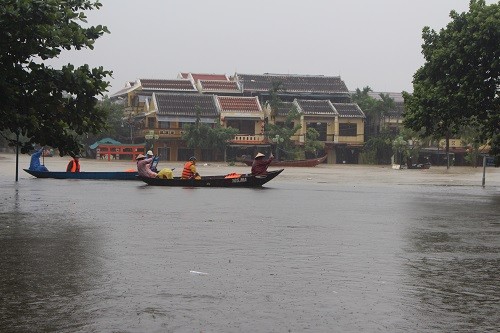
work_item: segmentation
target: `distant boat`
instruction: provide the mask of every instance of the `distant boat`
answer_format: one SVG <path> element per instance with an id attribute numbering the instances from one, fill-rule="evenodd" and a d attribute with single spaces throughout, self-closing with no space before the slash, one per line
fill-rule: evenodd
<path id="1" fill-rule="evenodd" d="M 267 174 L 262 175 L 242 174 L 234 174 L 215 176 L 202 176 L 201 179 L 182 179 L 179 177 L 175 177 L 172 179 L 137 177 L 149 185 L 157 186 L 184 187 L 236 187 L 240 188 L 244 187 L 248 188 L 255 187 L 260 187 L 280 174 L 285 169 L 280 169 L 278 170 L 268 171 Z"/>
<path id="2" fill-rule="evenodd" d="M 280 161 L 276 159 L 272 161 L 270 165 L 272 166 L 289 167 L 313 167 L 325 161 L 327 157 L 327 155 L 324 156 L 319 158 L 310 159 L 296 160 L 284 160 Z M 252 166 L 253 160 L 246 159 L 242 161 L 248 166 Z"/>
<path id="3" fill-rule="evenodd" d="M 139 180 L 137 172 L 125 172 L 127 171 L 119 172 L 108 171 L 82 172 L 67 172 L 39 171 L 24 169 L 24 171 L 35 177 L 40 178 L 65 179 L 97 180 Z"/>

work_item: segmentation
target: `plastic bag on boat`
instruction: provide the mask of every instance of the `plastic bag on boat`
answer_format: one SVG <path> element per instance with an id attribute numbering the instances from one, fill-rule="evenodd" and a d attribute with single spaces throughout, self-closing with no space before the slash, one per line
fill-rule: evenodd
<path id="1" fill-rule="evenodd" d="M 168 168 L 164 168 L 160 170 L 157 175 L 158 178 L 167 179 L 173 179 L 173 173 L 172 169 Z"/>

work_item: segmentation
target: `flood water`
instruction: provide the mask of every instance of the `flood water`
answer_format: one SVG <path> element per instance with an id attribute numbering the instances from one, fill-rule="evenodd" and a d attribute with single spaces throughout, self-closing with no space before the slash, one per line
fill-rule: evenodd
<path id="1" fill-rule="evenodd" d="M 325 182 L 303 182 L 277 178 L 260 189 L 162 188 L 131 181 L 84 181 L 32 179 L 24 174 L 17 184 L 9 177 L 0 175 L 0 332 L 408 332 L 462 331 L 492 332 L 500 330 L 500 193 L 498 189 L 474 186 L 390 185 L 367 184 L 363 186 Z"/>

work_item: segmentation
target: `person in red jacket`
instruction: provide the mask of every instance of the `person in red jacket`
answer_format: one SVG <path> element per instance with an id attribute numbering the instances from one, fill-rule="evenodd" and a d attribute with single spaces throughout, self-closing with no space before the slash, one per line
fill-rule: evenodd
<path id="1" fill-rule="evenodd" d="M 254 175 L 263 175 L 267 173 L 267 169 L 268 167 L 271 163 L 274 158 L 275 157 L 271 154 L 268 160 L 264 158 L 265 154 L 259 153 L 255 156 L 253 163 L 252 162 L 251 173 Z"/>
<path id="2" fill-rule="evenodd" d="M 68 163 L 66 170 L 66 172 L 80 172 L 80 170 L 79 155 L 75 155 L 72 160 Z"/>

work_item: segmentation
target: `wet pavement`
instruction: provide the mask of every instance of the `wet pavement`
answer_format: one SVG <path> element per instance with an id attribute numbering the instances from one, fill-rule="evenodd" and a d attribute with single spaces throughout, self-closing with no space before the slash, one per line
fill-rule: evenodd
<path id="1" fill-rule="evenodd" d="M 35 179 L 24 173 L 16 185 L 10 173 L 0 175 L 0 332 L 299 332 L 373 332 L 498 331 L 500 327 L 500 187 L 437 182 L 422 174 L 407 183 L 383 179 L 379 172 L 371 182 L 357 183 L 347 182 L 350 172 L 332 168 L 331 172 L 320 169 L 310 173 L 336 174 L 337 178 L 296 176 L 304 171 L 287 171 L 261 189 L 159 188 L 132 181 L 83 181 Z"/>

